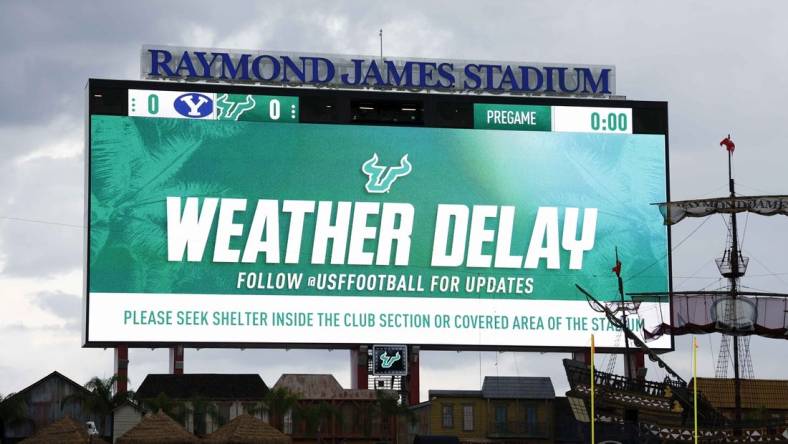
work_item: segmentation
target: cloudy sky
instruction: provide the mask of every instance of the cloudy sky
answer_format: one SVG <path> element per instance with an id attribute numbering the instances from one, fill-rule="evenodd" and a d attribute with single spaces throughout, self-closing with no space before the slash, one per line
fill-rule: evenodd
<path id="1" fill-rule="evenodd" d="M 140 46 L 152 44 L 328 53 L 377 54 L 379 28 L 384 28 L 386 56 L 608 64 L 617 65 L 617 91 L 631 99 L 669 101 L 672 197 L 678 198 L 707 197 L 726 193 L 726 157 L 718 142 L 729 131 L 736 143 L 734 171 L 742 194 L 788 193 L 785 167 L 788 162 L 787 90 L 782 83 L 788 72 L 788 31 L 783 23 L 788 11 L 786 2 L 702 1 L 654 1 L 368 2 L 323 1 L 309 2 L 184 2 L 0 1 L 1 72 L 0 92 L 0 302 L 0 394 L 17 391 L 56 369 L 81 383 L 93 377 L 112 374 L 112 350 L 80 348 L 80 300 L 82 282 L 84 87 L 88 78 L 138 79 Z M 422 357 L 422 400 L 430 388 L 478 389 L 483 375 L 550 375 L 559 393 L 567 389 L 560 354 L 423 352 Z M 350 379 L 348 351 L 314 351 L 186 350 L 186 372 L 259 372 L 270 385 L 284 372 L 331 372 L 347 387 Z M 725 225 L 721 217 L 683 222 L 674 231 L 674 275 L 676 289 L 716 288 L 719 284 L 713 260 L 724 248 Z M 742 217 L 744 252 L 752 258 L 744 285 L 757 289 L 788 292 L 788 218 Z M 788 349 L 786 341 L 753 339 L 752 356 L 756 377 L 781 378 L 788 376 L 782 357 Z M 148 372 L 167 372 L 167 350 L 131 350 L 131 387 L 136 387 Z M 702 375 L 713 375 L 720 336 L 702 336 L 699 369 Z M 677 350 L 664 358 L 688 379 L 690 375 L 689 337 L 676 338 Z M 652 367 L 650 377 L 660 379 L 665 375 Z M 606 357 L 600 356 L 597 365 L 606 365 Z"/>

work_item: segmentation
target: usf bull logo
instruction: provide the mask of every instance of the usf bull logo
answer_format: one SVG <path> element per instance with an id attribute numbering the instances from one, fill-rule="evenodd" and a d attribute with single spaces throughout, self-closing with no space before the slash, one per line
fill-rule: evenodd
<path id="1" fill-rule="evenodd" d="M 241 97 L 237 96 L 232 97 L 226 93 L 218 97 L 216 101 L 216 105 L 218 112 L 218 120 L 239 120 L 239 117 L 245 112 L 254 109 L 256 103 L 252 95 L 246 95 L 241 101 Z"/>
<path id="2" fill-rule="evenodd" d="M 391 187 L 398 178 L 406 176 L 411 172 L 413 168 L 411 164 L 408 160 L 407 154 L 401 158 L 399 166 L 389 167 L 377 165 L 379 160 L 376 152 L 372 158 L 363 163 L 362 168 L 362 172 L 369 177 L 365 187 L 366 191 L 370 193 L 385 193 L 389 191 Z"/>
<path id="3" fill-rule="evenodd" d="M 381 361 L 381 365 L 383 369 L 390 369 L 395 363 L 401 359 L 400 353 L 398 352 L 393 356 L 388 356 L 386 351 L 379 356 L 379 358 Z"/>

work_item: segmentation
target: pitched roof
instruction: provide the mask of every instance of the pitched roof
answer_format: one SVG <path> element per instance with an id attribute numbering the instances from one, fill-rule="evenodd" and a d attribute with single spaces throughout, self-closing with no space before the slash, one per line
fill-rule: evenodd
<path id="1" fill-rule="evenodd" d="M 81 424 L 69 416 L 63 418 L 48 425 L 37 432 L 32 436 L 20 442 L 27 444 L 91 444 L 106 443 L 100 437 L 88 435 L 85 425 Z"/>
<path id="2" fill-rule="evenodd" d="M 146 376 L 136 393 L 138 399 L 147 399 L 154 398 L 163 393 L 173 399 L 184 399 L 201 398 L 209 400 L 260 400 L 266 396 L 268 388 L 258 374 L 184 374 L 180 375 L 168 374 L 151 374 Z"/>
<path id="3" fill-rule="evenodd" d="M 135 400 L 129 399 L 124 399 L 119 405 L 114 408 L 113 407 L 113 412 L 115 412 L 119 409 L 123 407 L 128 406 L 139 412 L 145 413 L 145 412 L 140 404 Z"/>
<path id="4" fill-rule="evenodd" d="M 473 398 L 482 398 L 482 391 L 478 390 L 428 390 L 428 398 L 432 399 L 435 397 Z"/>
<path id="5" fill-rule="evenodd" d="M 73 380 L 65 376 L 57 371 L 54 371 L 49 374 L 43 377 L 30 385 L 8 397 L 4 402 L 10 399 L 25 395 L 25 394 L 33 389 L 37 386 L 43 383 L 52 378 L 56 378 L 61 380 L 65 382 L 66 384 L 71 385 L 77 390 L 87 393 L 91 393 L 84 387 Z"/>
<path id="6" fill-rule="evenodd" d="M 199 442 L 197 437 L 185 430 L 181 425 L 161 411 L 157 413 L 146 415 L 141 422 L 117 439 L 116 444 L 154 444 L 158 443 L 167 444 L 190 444 Z"/>
<path id="7" fill-rule="evenodd" d="M 549 377 L 497 377 L 487 376 L 484 380 L 482 388 L 482 394 L 484 398 L 505 399 L 555 399 L 555 390 Z"/>
<path id="8" fill-rule="evenodd" d="M 778 410 L 788 410 L 788 380 L 741 379 L 741 400 L 743 408 L 751 409 L 764 408 Z M 715 408 L 735 408 L 735 391 L 733 379 L 704 378 L 697 378 L 698 384 L 698 389 L 711 403 Z M 693 387 L 691 381 L 689 388 Z"/>
<path id="9" fill-rule="evenodd" d="M 308 400 L 324 400 L 335 399 L 358 400 L 377 400 L 377 395 L 375 390 L 352 389 L 344 389 L 332 375 L 328 374 L 283 374 L 274 386 L 274 388 L 285 388 L 294 393 L 301 399 Z"/>
<path id="10" fill-rule="evenodd" d="M 258 418 L 243 413 L 203 439 L 203 442 L 219 444 L 289 444 L 292 442 L 291 438 Z"/>

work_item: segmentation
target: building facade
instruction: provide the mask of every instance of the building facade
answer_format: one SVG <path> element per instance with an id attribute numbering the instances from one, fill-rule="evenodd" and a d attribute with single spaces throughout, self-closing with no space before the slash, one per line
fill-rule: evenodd
<path id="1" fill-rule="evenodd" d="M 777 425 L 788 425 L 788 380 L 741 379 L 740 386 L 742 417 L 745 422 L 760 422 Z M 698 378 L 697 382 L 699 391 L 706 397 L 713 406 L 729 419 L 735 419 L 735 388 L 733 379 L 707 378 Z M 691 380 L 689 387 L 693 387 Z"/>
<path id="2" fill-rule="evenodd" d="M 90 392 L 81 385 L 58 372 L 54 371 L 10 397 L 4 402 L 21 402 L 25 407 L 27 418 L 21 421 L 16 421 L 12 423 L 5 422 L 2 427 L 4 436 L 0 438 L 9 442 L 16 442 L 24 438 L 31 436 L 37 431 L 67 416 L 82 424 L 93 420 L 101 436 L 109 436 L 111 432 L 111 416 L 101 417 L 87 410 L 81 401 L 67 401 L 79 393 L 89 397 Z"/>
<path id="3" fill-rule="evenodd" d="M 513 441 L 522 442 L 553 442 L 554 406 L 555 392 L 550 378 L 536 377 L 486 377 L 481 390 L 430 390 L 429 400 L 413 407 L 418 422 L 411 428 L 412 435 L 447 436 L 456 436 L 462 441 L 472 442 L 481 440 L 506 442 Z"/>
<path id="4" fill-rule="evenodd" d="M 113 442 L 116 442 L 118 438 L 122 436 L 136 425 L 140 423 L 144 413 L 139 405 L 135 402 L 128 400 L 114 409 L 113 412 Z"/>
<path id="5" fill-rule="evenodd" d="M 396 438 L 396 415 L 381 408 L 380 393 L 387 394 L 387 392 L 364 389 L 344 389 L 332 375 L 326 374 L 283 374 L 274 386 L 273 390 L 285 389 L 297 397 L 297 405 L 282 418 L 272 418 L 273 425 L 292 437 L 293 442 L 352 443 L 376 443 L 382 441 L 393 442 Z"/>
<path id="6" fill-rule="evenodd" d="M 198 436 L 203 436 L 211 433 L 241 414 L 247 413 L 267 421 L 267 416 L 261 405 L 269 389 L 258 374 L 152 374 L 145 378 L 136 393 L 136 397 L 145 410 L 155 410 L 162 407 L 155 404 L 161 402 L 162 395 L 168 400 L 177 404 L 176 415 L 186 430 Z"/>

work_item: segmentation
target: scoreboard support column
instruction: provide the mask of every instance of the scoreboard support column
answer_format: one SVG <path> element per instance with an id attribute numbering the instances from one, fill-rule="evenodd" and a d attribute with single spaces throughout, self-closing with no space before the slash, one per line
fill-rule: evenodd
<path id="1" fill-rule="evenodd" d="M 420 376 L 419 369 L 420 351 L 418 346 L 410 346 L 408 355 L 409 355 L 407 383 L 407 393 L 408 395 L 407 404 L 412 406 L 420 403 Z"/>
<path id="2" fill-rule="evenodd" d="M 645 356 L 644 352 L 640 351 L 630 351 L 629 356 L 630 363 L 629 368 L 631 373 L 626 376 L 633 379 L 645 379 Z"/>
<path id="3" fill-rule="evenodd" d="M 581 362 L 586 365 L 590 365 L 591 361 L 591 355 L 590 350 L 582 350 L 580 351 L 576 351 L 572 353 L 572 358 L 573 360 Z"/>
<path id="4" fill-rule="evenodd" d="M 115 394 L 121 394 L 126 393 L 128 388 L 128 365 L 129 361 L 128 356 L 128 345 L 119 345 L 114 348 L 114 374 L 116 377 L 115 388 Z"/>
<path id="5" fill-rule="evenodd" d="M 368 350 L 370 349 L 366 346 L 361 346 L 350 350 L 351 383 L 351 389 L 368 389 L 369 373 Z"/>
<path id="6" fill-rule="evenodd" d="M 183 346 L 176 346 L 169 349 L 169 373 L 176 375 L 182 375 L 184 372 L 184 350 Z"/>

